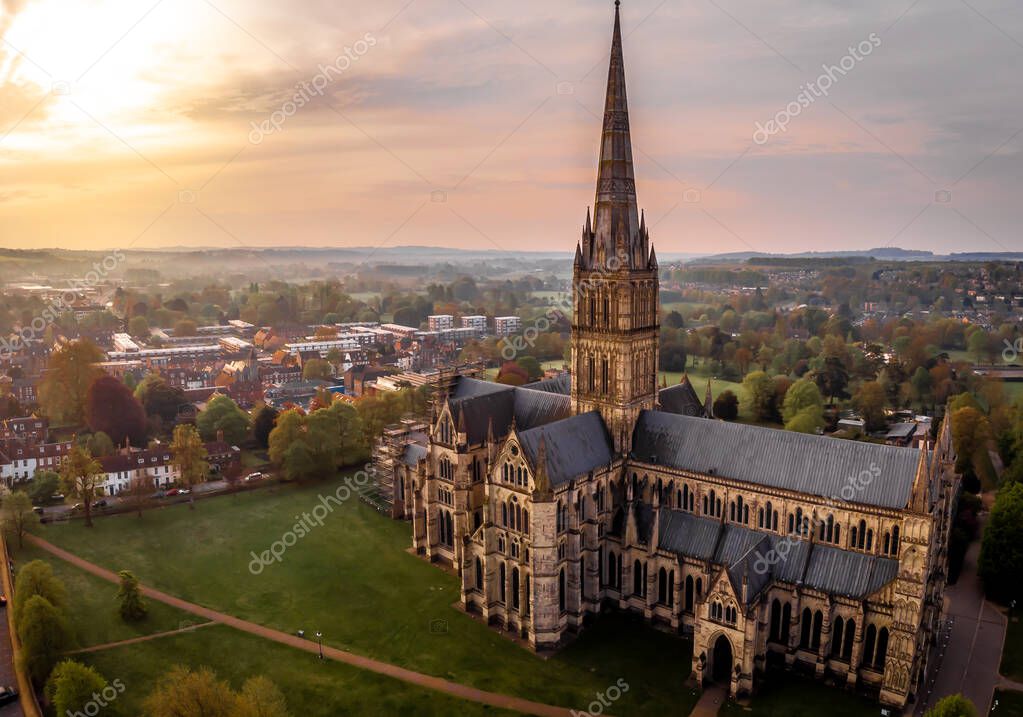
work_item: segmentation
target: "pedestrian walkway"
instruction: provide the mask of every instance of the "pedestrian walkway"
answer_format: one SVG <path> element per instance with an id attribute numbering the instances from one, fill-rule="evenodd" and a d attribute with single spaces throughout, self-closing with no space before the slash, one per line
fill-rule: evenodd
<path id="1" fill-rule="evenodd" d="M 72 655 L 98 652 L 127 645 L 139 643 L 179 634 L 193 632 L 200 628 L 218 624 L 218 623 L 210 621 L 210 622 L 201 623 L 169 631 L 161 632 L 124 640 L 92 646 L 68 652 L 67 655 Z"/>
<path id="2" fill-rule="evenodd" d="M 572 717 L 573 710 L 474 688 L 324 645 L 321 650 L 324 657 L 421 687 L 444 693 L 454 697 L 494 707 L 542 717 Z M 140 586 L 146 597 L 223 625 L 310 653 L 317 653 L 320 649 L 315 642 L 197 605 L 149 587 Z M 69 563 L 91 574 L 113 583 L 120 583 L 118 575 L 35 536 L 26 536 L 32 544 Z"/>
<path id="3" fill-rule="evenodd" d="M 727 692 L 725 687 L 714 684 L 706 687 L 698 701 L 691 712 L 689 717 L 716 717 L 719 710 L 727 698 Z"/>

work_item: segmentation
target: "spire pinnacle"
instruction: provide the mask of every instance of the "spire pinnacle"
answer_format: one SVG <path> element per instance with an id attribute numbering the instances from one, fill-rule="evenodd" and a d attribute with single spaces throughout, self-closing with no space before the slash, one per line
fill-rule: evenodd
<path id="1" fill-rule="evenodd" d="M 630 265 L 626 268 L 644 269 L 644 266 L 634 266 L 638 253 L 632 250 L 641 242 L 640 221 L 637 203 L 625 75 L 620 13 L 620 3 L 616 2 L 615 17 L 610 56 L 594 212 L 595 246 L 603 247 L 608 257 L 616 254 L 615 248 L 623 244 L 627 247 Z"/>

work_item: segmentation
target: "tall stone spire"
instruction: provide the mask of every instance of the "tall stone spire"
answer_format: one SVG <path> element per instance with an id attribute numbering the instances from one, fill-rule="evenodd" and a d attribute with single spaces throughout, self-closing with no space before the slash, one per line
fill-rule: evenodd
<path id="1" fill-rule="evenodd" d="M 618 256 L 625 268 L 646 269 L 647 256 L 644 233 L 641 229 L 636 193 L 624 64 L 620 16 L 620 3 L 616 1 L 615 18 L 611 50 L 601 142 L 591 245 L 594 249 L 587 258 L 591 268 L 596 268 L 595 261 L 601 247 L 607 259 Z M 623 246 L 627 256 L 621 256 Z"/>

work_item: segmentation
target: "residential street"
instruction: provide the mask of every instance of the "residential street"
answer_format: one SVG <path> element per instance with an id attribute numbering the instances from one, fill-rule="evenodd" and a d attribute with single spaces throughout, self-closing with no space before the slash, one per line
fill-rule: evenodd
<path id="1" fill-rule="evenodd" d="M 1006 617 L 992 604 L 984 600 L 977 574 L 977 561 L 980 550 L 980 539 L 972 544 L 967 552 L 959 581 L 946 589 L 944 616 L 946 627 L 951 620 L 950 633 L 943 628 L 938 648 L 932 655 L 923 693 L 919 696 L 914 713 L 920 715 L 944 696 L 960 692 L 972 701 L 981 717 L 989 712 L 994 689 L 998 681 L 998 674 L 1006 628 Z M 948 635 L 948 644 L 942 649 L 941 641 Z"/>

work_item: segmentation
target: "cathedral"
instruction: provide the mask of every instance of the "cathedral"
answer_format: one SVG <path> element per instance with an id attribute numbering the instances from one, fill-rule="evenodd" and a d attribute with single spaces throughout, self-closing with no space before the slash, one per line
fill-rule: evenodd
<path id="1" fill-rule="evenodd" d="M 659 298 L 658 262 L 643 215 L 638 211 L 619 14 L 616 6 L 594 205 L 575 250 L 571 372 L 559 378 L 514 388 L 461 376 L 446 385 L 420 441 L 409 443 L 394 464 L 398 514 L 412 520 L 415 552 L 458 573 L 463 609 L 542 652 L 554 651 L 608 610 L 632 611 L 659 628 L 692 637 L 692 665 L 679 665 L 679 675 L 726 686 L 732 696 L 751 695 L 770 668 L 789 668 L 870 694 L 889 706 L 903 707 L 921 685 L 940 614 L 952 507 L 959 488 L 947 421 L 934 442 L 917 449 L 842 440 L 715 420 L 709 389 L 703 401 L 689 381 L 658 388 Z"/>

